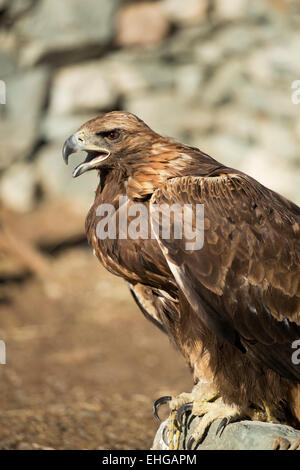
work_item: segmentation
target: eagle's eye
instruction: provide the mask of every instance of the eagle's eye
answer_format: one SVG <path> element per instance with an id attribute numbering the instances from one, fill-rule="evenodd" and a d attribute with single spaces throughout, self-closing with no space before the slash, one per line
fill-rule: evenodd
<path id="1" fill-rule="evenodd" d="M 116 130 L 115 130 L 108 132 L 106 136 L 110 141 L 117 140 L 120 136 L 120 132 Z"/>

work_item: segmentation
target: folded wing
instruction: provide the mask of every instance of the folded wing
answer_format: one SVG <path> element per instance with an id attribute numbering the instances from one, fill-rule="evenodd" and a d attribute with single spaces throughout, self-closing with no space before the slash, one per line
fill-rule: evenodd
<path id="1" fill-rule="evenodd" d="M 222 338 L 283 376 L 298 382 L 300 378 L 300 366 L 292 362 L 293 343 L 300 338 L 300 209 L 294 204 L 264 187 L 246 175 L 238 174 L 228 174 L 215 177 L 185 177 L 173 178 L 153 194 L 150 205 L 152 227 L 161 249 L 179 286 L 195 312 L 195 317 Z M 168 215 L 171 225 L 169 238 L 163 231 Z M 203 204 L 204 216 L 203 221 L 196 217 L 203 214 L 198 206 Z M 171 205 L 176 211 L 167 213 Z M 178 234 L 183 226 L 181 239 Z M 203 233 L 203 246 L 200 240 Z"/>

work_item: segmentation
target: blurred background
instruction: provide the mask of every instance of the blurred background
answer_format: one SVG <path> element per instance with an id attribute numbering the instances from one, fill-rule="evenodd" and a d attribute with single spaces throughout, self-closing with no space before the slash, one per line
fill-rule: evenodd
<path id="1" fill-rule="evenodd" d="M 96 173 L 90 172 L 75 180 L 71 177 L 72 168 L 83 158 L 78 154 L 67 168 L 62 161 L 61 150 L 64 140 L 87 120 L 105 111 L 121 109 L 135 113 L 158 132 L 198 147 L 221 162 L 246 172 L 299 204 L 300 200 L 300 107 L 294 82 L 300 78 L 300 3 L 296 0 L 161 0 L 153 1 L 91 0 L 0 0 L 0 79 L 6 88 L 6 104 L 0 104 L 0 337 L 6 344 L 6 365 L 0 365 L 0 448 L 29 449 L 54 448 L 145 449 L 150 447 L 157 426 L 151 414 L 152 401 L 160 395 L 189 391 L 192 381 L 184 362 L 162 334 L 144 320 L 129 295 L 125 283 L 107 273 L 93 257 L 85 241 L 84 220 L 98 183 Z"/>

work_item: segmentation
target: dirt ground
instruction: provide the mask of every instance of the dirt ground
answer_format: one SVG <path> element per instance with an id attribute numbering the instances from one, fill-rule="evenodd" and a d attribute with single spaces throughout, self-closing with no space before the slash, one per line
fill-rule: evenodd
<path id="1" fill-rule="evenodd" d="M 87 246 L 81 243 L 59 250 L 51 258 L 51 278 L 42 280 L 33 275 L 16 277 L 0 282 L 1 315 L 0 320 L 0 338 L 6 342 L 7 364 L 0 366 L 0 392 L 1 398 L 0 429 L 0 449 L 150 449 L 158 424 L 152 414 L 152 402 L 161 395 L 178 393 L 192 389 L 192 381 L 189 371 L 182 358 L 173 348 L 166 337 L 142 316 L 130 295 L 125 283 L 104 270 Z"/>

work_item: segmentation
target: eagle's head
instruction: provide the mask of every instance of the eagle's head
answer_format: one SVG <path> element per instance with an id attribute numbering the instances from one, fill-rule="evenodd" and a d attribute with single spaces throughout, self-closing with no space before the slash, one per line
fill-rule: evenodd
<path id="1" fill-rule="evenodd" d="M 63 157 L 67 165 L 70 154 L 86 150 L 87 154 L 86 159 L 75 168 L 73 172 L 73 177 L 77 177 L 89 170 L 95 169 L 120 167 L 130 159 L 138 159 L 142 151 L 145 156 L 145 151 L 150 150 L 154 142 L 161 137 L 153 131 L 140 119 L 133 114 L 121 111 L 112 111 L 89 121 L 82 125 L 79 130 L 68 138 L 64 144 L 63 149 Z"/>

